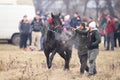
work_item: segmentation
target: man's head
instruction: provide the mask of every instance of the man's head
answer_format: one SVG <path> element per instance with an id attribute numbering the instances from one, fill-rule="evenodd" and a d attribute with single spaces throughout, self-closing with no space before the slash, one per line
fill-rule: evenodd
<path id="1" fill-rule="evenodd" d="M 107 22 L 109 22 L 113 21 L 113 17 L 111 15 L 107 15 L 106 19 L 107 17 Z"/>
<path id="2" fill-rule="evenodd" d="M 38 12 L 40 11 L 36 12 L 36 19 L 39 20 L 40 18 L 40 12 Z"/>
<path id="3" fill-rule="evenodd" d="M 81 30 L 85 29 L 85 23 L 81 23 L 80 28 Z"/>
<path id="4" fill-rule="evenodd" d="M 78 18 L 76 17 L 78 17 L 78 13 L 76 11 L 74 14 L 74 17 Z"/>
<path id="5" fill-rule="evenodd" d="M 88 22 L 92 22 L 93 20 L 93 18 L 91 17 L 89 17 Z"/>
<path id="6" fill-rule="evenodd" d="M 27 15 L 24 15 L 23 18 L 24 21 L 28 20 L 27 19 Z"/>

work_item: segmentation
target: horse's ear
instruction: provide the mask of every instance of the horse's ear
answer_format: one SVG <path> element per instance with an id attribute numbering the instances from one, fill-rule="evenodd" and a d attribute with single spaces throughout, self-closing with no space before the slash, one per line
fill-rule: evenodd
<path id="1" fill-rule="evenodd" d="M 51 13 L 51 16 L 54 17 L 53 13 Z"/>

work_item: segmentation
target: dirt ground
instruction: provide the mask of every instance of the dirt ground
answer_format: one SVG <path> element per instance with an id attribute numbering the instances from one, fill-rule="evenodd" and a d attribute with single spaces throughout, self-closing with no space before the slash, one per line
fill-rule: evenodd
<path id="1" fill-rule="evenodd" d="M 77 50 L 73 49 L 72 57 L 70 63 L 70 69 L 69 71 L 65 71 L 63 70 L 64 66 L 64 61 L 57 53 L 55 56 L 53 60 L 52 68 L 49 71 L 47 68 L 46 63 L 46 59 L 43 52 L 37 51 L 25 51 L 18 49 L 20 48 L 13 45 L 7 44 L 0 44 L 0 80 L 120 80 L 120 48 L 115 48 L 115 51 L 105 51 L 103 47 L 103 44 L 100 45 L 100 50 L 99 54 L 97 58 L 97 71 L 98 71 L 97 75 L 93 76 L 89 78 L 87 77 L 87 73 L 83 74 L 85 75 L 80 75 L 79 70 L 80 66 L 79 61 L 79 59 L 77 55 Z"/>

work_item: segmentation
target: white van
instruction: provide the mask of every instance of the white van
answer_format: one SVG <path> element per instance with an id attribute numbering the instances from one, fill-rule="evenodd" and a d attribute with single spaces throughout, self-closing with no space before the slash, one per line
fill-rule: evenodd
<path id="1" fill-rule="evenodd" d="M 24 15 L 27 15 L 28 17 L 28 19 L 33 19 L 33 18 L 35 15 L 35 10 L 33 6 L 25 5 L 0 5 L 0 40 L 11 40 L 13 44 L 18 45 L 19 43 L 20 38 L 19 37 L 19 23 L 21 19 L 22 19 Z"/>

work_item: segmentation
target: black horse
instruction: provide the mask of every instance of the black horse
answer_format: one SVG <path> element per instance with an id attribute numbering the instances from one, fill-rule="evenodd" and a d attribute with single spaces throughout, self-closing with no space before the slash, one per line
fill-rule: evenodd
<path id="1" fill-rule="evenodd" d="M 68 69 L 69 71 L 69 64 L 72 52 L 72 36 L 73 36 L 71 32 L 66 33 L 62 32 L 61 25 L 62 25 L 60 19 L 60 14 L 56 15 L 51 14 L 53 22 L 52 23 L 51 25 L 50 23 L 50 28 L 47 32 L 46 37 L 44 40 L 44 45 L 43 43 L 44 48 L 44 52 L 46 57 L 48 69 L 50 69 L 52 65 L 52 61 L 54 57 L 54 56 L 57 52 L 65 61 L 65 64 L 64 69 Z"/>

